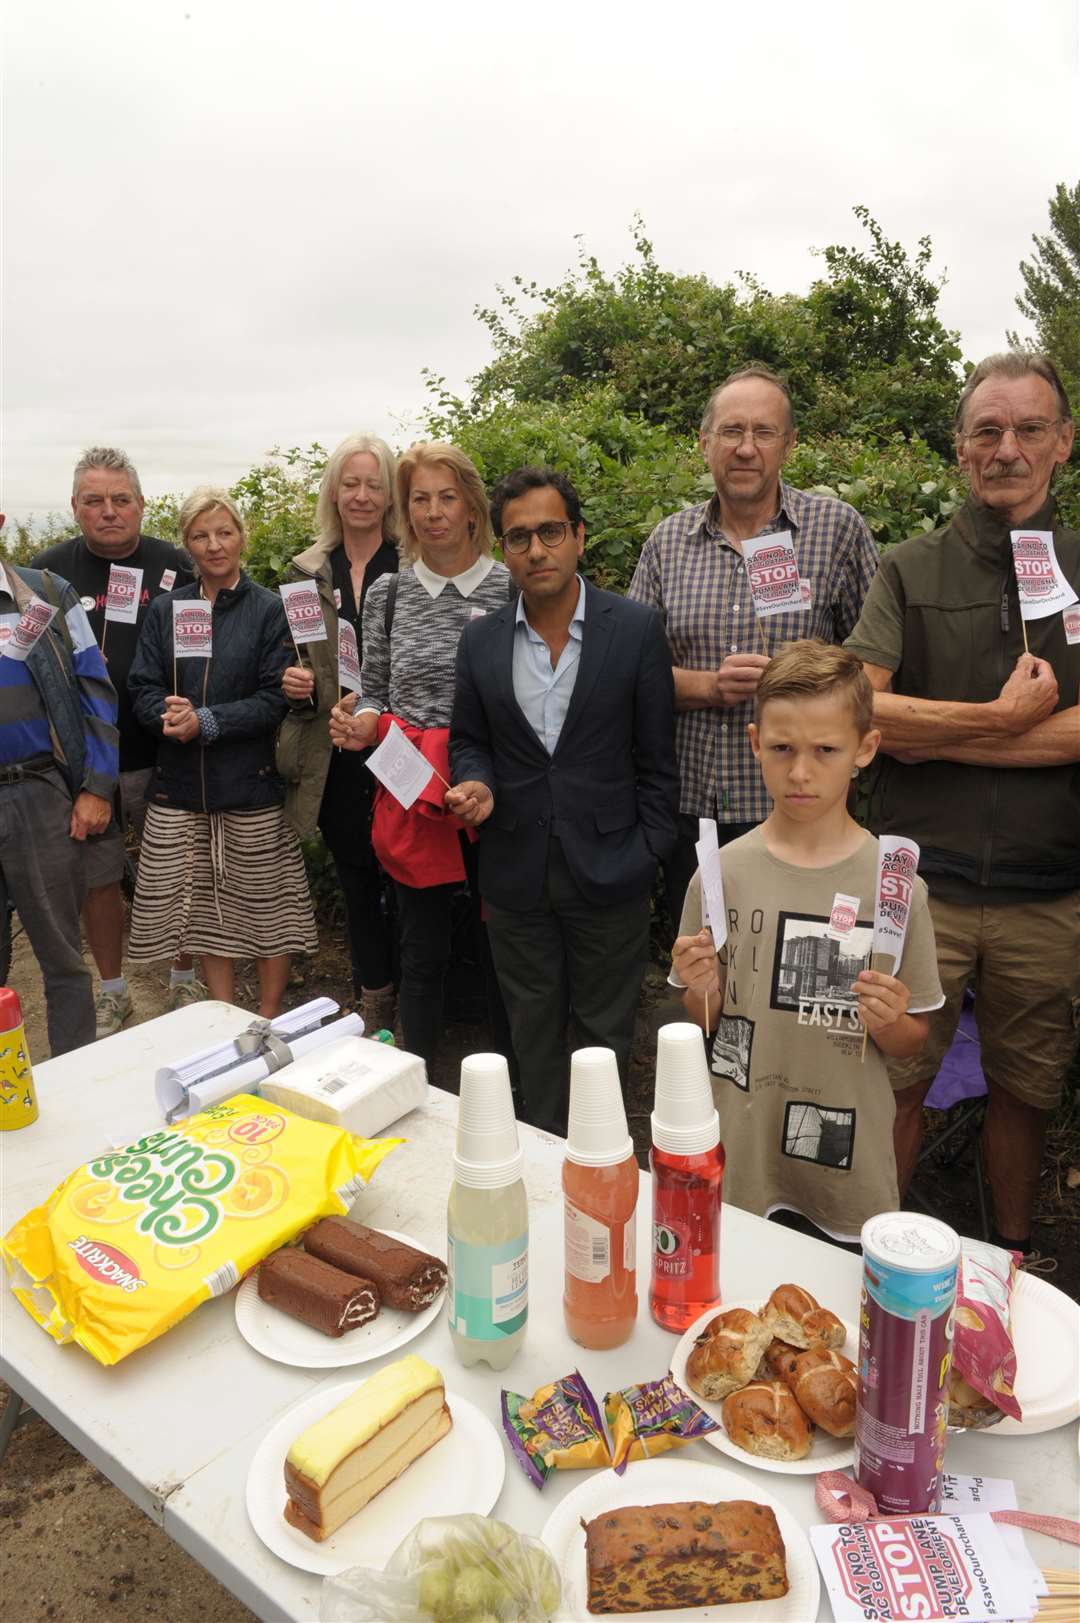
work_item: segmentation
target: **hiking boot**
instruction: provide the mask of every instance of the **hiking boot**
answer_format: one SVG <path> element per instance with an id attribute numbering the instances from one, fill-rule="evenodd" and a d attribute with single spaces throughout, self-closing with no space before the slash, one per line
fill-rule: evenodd
<path id="1" fill-rule="evenodd" d="M 196 977 L 189 981 L 181 982 L 171 987 L 168 999 L 168 1007 L 170 1011 L 185 1007 L 206 1000 L 207 996 L 207 987 Z"/>
<path id="2" fill-rule="evenodd" d="M 362 989 L 359 1004 L 359 1012 L 364 1023 L 365 1034 L 370 1037 L 377 1031 L 385 1029 L 393 1030 L 397 1012 L 397 999 L 392 984 L 380 989 Z"/>
<path id="3" fill-rule="evenodd" d="M 96 1028 L 96 1039 L 101 1039 L 118 1033 L 133 1013 L 133 1004 L 129 991 L 120 993 L 100 991 L 95 1004 Z"/>

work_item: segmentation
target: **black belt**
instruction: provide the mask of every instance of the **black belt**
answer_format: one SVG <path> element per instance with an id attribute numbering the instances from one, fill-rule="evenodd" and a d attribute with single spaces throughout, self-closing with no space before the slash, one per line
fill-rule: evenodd
<path id="1" fill-rule="evenodd" d="M 43 776 L 47 772 L 56 770 L 57 764 L 52 755 L 41 755 L 22 762 L 0 768 L 0 786 L 10 786 Z"/>

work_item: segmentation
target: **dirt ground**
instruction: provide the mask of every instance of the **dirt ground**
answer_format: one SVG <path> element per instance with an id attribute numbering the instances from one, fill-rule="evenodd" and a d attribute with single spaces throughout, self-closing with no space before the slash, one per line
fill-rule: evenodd
<path id="1" fill-rule="evenodd" d="M 0 1469 L 0 1608 L 6 1623 L 35 1623 L 42 1618 L 77 1623 L 101 1617 L 149 1617 L 173 1623 L 242 1623 L 252 1615 L 39 1417 L 22 1419 Z M 1080 1095 L 1073 1093 L 1071 1106 L 1063 1106 L 1052 1128 L 1037 1211 L 1035 1243 L 1059 1260 L 1053 1282 L 1080 1301 L 1080 1189 L 1067 1186 L 1069 1168 L 1080 1167 Z M 640 1003 L 628 1103 L 629 1126 L 642 1163 L 647 1154 L 657 1026 L 680 1015 L 659 965 L 650 966 Z M 966 1233 L 978 1232 L 972 1151 L 969 1146 L 958 1163 L 947 1168 L 930 1164 L 921 1184 L 936 1214 Z M 289 1002 L 327 994 L 348 1006 L 351 984 L 340 930 L 333 920 L 319 917 L 324 948 L 293 977 Z M 23 1002 L 31 1056 L 47 1054 L 40 976 L 23 937 L 16 939 L 11 979 Z M 487 1026 L 461 1023 L 449 1026 L 445 1051 L 433 1081 L 456 1092 L 455 1076 L 462 1055 L 492 1046 Z M 167 972 L 156 967 L 129 972 L 137 1019 L 148 1019 L 167 1010 Z M 237 1001 L 254 1008 L 254 978 L 241 976 Z"/>

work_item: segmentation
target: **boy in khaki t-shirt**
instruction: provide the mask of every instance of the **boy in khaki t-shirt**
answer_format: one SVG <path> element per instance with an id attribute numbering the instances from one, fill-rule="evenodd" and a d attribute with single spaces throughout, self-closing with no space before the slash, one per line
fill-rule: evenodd
<path id="1" fill-rule="evenodd" d="M 883 1057 L 908 1058 L 926 1041 L 927 1013 L 943 1004 L 925 883 L 916 878 L 899 978 L 869 969 L 877 873 L 877 841 L 850 818 L 845 804 L 852 777 L 874 757 L 880 736 L 872 727 L 872 692 L 858 660 L 845 650 L 810 640 L 795 643 L 771 662 L 760 681 L 750 738 L 774 807 L 763 824 L 721 850 L 728 939 L 719 956 L 702 921 L 700 874 L 690 884 L 673 953 L 671 983 L 682 988 L 688 1017 L 706 1027 L 706 1000 L 714 1033 L 710 1068 L 726 1154 L 725 1199 L 762 1216 L 784 1208 L 801 1214 L 839 1240 L 856 1241 L 866 1218 L 899 1205 L 892 1131 L 894 1104 Z M 826 933 L 837 893 L 859 898 L 856 929 L 841 942 Z M 870 1039 L 861 1063 L 864 1024 Z"/>

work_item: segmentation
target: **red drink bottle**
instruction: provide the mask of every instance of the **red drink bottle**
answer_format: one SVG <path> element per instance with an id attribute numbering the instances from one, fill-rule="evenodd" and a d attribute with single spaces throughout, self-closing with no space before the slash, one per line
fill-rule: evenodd
<path id="1" fill-rule="evenodd" d="M 719 1121 L 713 1102 L 701 1031 L 690 1023 L 676 1023 L 662 1027 L 658 1035 L 656 1091 L 652 1118 L 653 1230 L 650 1307 L 656 1323 L 680 1333 L 704 1312 L 720 1303 L 720 1215 L 725 1154 L 719 1139 Z"/>

